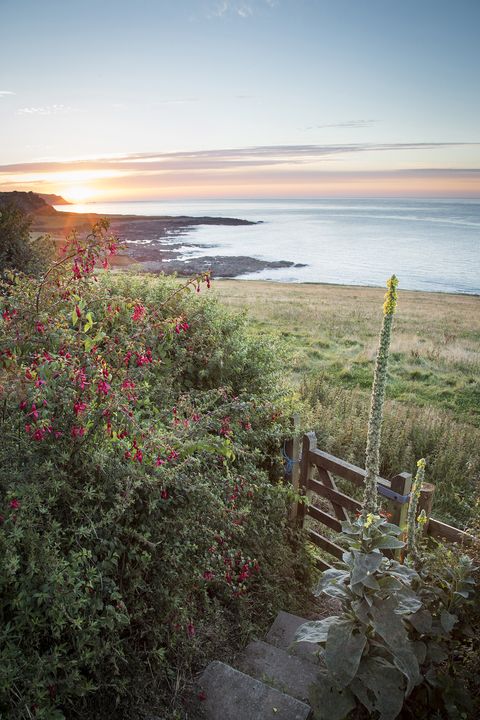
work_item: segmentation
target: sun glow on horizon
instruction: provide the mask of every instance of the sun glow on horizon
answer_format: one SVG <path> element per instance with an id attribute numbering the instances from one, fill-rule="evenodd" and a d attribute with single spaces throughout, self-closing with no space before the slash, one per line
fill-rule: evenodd
<path id="1" fill-rule="evenodd" d="M 75 204 L 83 203 L 89 201 L 97 192 L 90 187 L 86 186 L 77 185 L 79 186 L 71 186 L 60 192 L 60 195 L 66 200 Z"/>

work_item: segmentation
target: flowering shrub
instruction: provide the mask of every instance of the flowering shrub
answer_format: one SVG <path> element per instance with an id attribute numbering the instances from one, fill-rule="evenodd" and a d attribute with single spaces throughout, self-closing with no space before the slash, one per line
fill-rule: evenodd
<path id="1" fill-rule="evenodd" d="M 302 567 L 286 539 L 285 517 L 286 495 L 281 485 L 272 484 L 277 461 L 272 453 L 284 431 L 284 411 L 276 385 L 278 366 L 270 348 L 249 339 L 241 319 L 231 318 L 213 302 L 188 291 L 211 283 L 205 274 L 180 287 L 173 279 L 151 280 L 95 275 L 96 266 L 106 267 L 118 244 L 101 221 L 87 238 L 71 235 L 58 261 L 38 280 L 19 274 L 7 275 L 0 291 L 0 385 L 2 445 L 0 451 L 0 716 L 8 718 L 59 718 L 134 717 L 144 706 L 169 702 L 169 683 L 226 638 L 211 628 L 247 627 L 266 611 L 283 605 L 288 589 L 277 590 L 277 577 L 292 575 L 294 565 Z"/>

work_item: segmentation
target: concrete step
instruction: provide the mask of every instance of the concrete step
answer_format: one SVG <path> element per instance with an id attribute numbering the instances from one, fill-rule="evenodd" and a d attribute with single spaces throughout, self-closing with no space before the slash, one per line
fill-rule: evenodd
<path id="1" fill-rule="evenodd" d="M 294 643 L 295 633 L 300 626 L 307 621 L 305 618 L 282 611 L 280 611 L 265 638 L 266 642 L 275 647 L 283 650 L 296 657 L 318 664 L 318 657 L 317 659 L 318 647 L 316 644 L 304 642 Z"/>
<path id="2" fill-rule="evenodd" d="M 207 720 L 309 720 L 311 713 L 310 707 L 304 703 L 269 686 L 219 661 L 211 662 L 202 675 L 199 683 L 202 693 L 202 715 Z"/>
<path id="3" fill-rule="evenodd" d="M 262 641 L 252 641 L 245 649 L 237 659 L 235 665 L 240 671 L 253 677 L 283 692 L 304 702 L 309 703 L 310 687 L 316 684 L 318 678 L 319 666 L 308 660 L 287 653 L 286 651 Z"/>

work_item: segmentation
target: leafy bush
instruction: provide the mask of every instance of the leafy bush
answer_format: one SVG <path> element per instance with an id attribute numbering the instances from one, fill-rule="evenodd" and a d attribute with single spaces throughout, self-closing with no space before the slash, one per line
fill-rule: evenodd
<path id="1" fill-rule="evenodd" d="M 8 276 L 0 302 L 0 368 L 2 444 L 0 452 L 0 716 L 7 718 L 66 718 L 141 717 L 145 708 L 167 710 L 187 673 L 228 641 L 233 645 L 280 607 L 292 605 L 308 579 L 309 566 L 285 522 L 289 493 L 278 481 L 277 445 L 285 430 L 286 406 L 278 383 L 279 366 L 267 345 L 252 342 L 240 319 L 232 319 L 218 306 L 168 279 L 96 278 L 94 268 L 116 250 L 116 240 L 108 236 L 106 223 L 100 223 L 86 239 L 71 236 L 62 256 L 39 281 L 20 274 Z M 187 284 L 195 289 L 210 281 L 206 275 Z"/>
<path id="2" fill-rule="evenodd" d="M 13 202 L 3 204 L 0 208 L 0 277 L 6 270 L 21 270 L 26 273 L 38 275 L 47 267 L 52 257 L 53 250 L 48 238 L 40 237 L 32 240 L 30 232 L 31 221 L 26 213 Z"/>

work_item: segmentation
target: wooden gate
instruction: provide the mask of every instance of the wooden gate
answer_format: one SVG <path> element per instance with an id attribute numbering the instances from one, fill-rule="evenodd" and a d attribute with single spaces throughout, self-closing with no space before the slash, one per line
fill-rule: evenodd
<path id="1" fill-rule="evenodd" d="M 307 516 L 336 532 L 341 532 L 341 522 L 352 519 L 361 509 L 361 503 L 338 489 L 335 478 L 342 478 L 361 488 L 364 484 L 366 473 L 363 469 L 318 449 L 316 435 L 312 432 L 303 435 L 301 457 L 291 473 L 293 485 L 301 494 L 309 496 L 309 502 L 299 502 L 292 511 L 292 518 L 303 527 Z M 412 479 L 411 474 L 403 472 L 390 479 L 379 478 L 377 486 L 379 495 L 386 499 L 386 508 L 389 514 L 390 521 L 404 528 L 406 524 Z M 425 482 L 419 502 L 419 511 L 424 508 L 429 519 L 424 531 L 433 537 L 465 545 L 479 542 L 473 536 L 430 517 L 434 490 L 434 485 Z M 309 540 L 333 558 L 341 559 L 344 549 L 334 542 L 334 538 L 325 536 L 316 530 L 309 528 L 307 532 Z M 313 494 L 330 502 L 332 513 L 327 512 L 312 501 Z M 330 567 L 329 562 L 318 558 L 319 569 L 326 569 Z"/>

